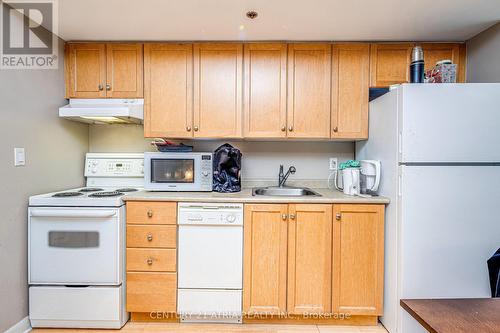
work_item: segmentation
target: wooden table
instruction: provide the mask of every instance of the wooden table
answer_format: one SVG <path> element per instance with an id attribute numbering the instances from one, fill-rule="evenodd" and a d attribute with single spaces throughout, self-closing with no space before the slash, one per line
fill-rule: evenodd
<path id="1" fill-rule="evenodd" d="M 400 305 L 428 331 L 432 333 L 500 333 L 500 298 L 494 298 L 474 299 L 427 299 L 401 300 Z"/>

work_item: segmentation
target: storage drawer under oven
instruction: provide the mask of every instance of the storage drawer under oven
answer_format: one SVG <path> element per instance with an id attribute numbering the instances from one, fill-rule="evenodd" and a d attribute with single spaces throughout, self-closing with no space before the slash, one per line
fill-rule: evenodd
<path id="1" fill-rule="evenodd" d="M 29 209 L 29 284 L 91 285 L 119 285 L 122 281 L 121 269 L 123 257 L 123 231 L 124 223 L 122 219 L 124 208 L 50 208 L 41 207 Z"/>

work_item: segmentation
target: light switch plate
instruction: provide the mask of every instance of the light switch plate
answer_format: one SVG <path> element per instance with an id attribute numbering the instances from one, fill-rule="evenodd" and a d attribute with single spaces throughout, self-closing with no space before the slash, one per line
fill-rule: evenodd
<path id="1" fill-rule="evenodd" d="M 23 148 L 14 148 L 14 165 L 17 166 L 24 166 L 25 164 L 25 149 Z"/>

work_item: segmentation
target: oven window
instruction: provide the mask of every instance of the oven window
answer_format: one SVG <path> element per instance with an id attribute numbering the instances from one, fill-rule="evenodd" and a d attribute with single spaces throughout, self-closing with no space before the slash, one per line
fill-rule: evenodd
<path id="1" fill-rule="evenodd" d="M 151 159 L 151 183 L 194 183 L 194 159 Z"/>
<path id="2" fill-rule="evenodd" d="M 96 231 L 49 231 L 48 237 L 49 247 L 68 248 L 92 248 L 99 247 L 99 233 Z"/>

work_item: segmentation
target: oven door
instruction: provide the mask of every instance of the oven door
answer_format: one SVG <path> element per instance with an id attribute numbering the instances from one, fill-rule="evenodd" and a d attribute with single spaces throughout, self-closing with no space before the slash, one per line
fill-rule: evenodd
<path id="1" fill-rule="evenodd" d="M 122 281 L 120 272 L 123 264 L 123 226 L 124 208 L 64 208 L 34 207 L 29 209 L 29 284 L 91 285 L 119 285 Z"/>

